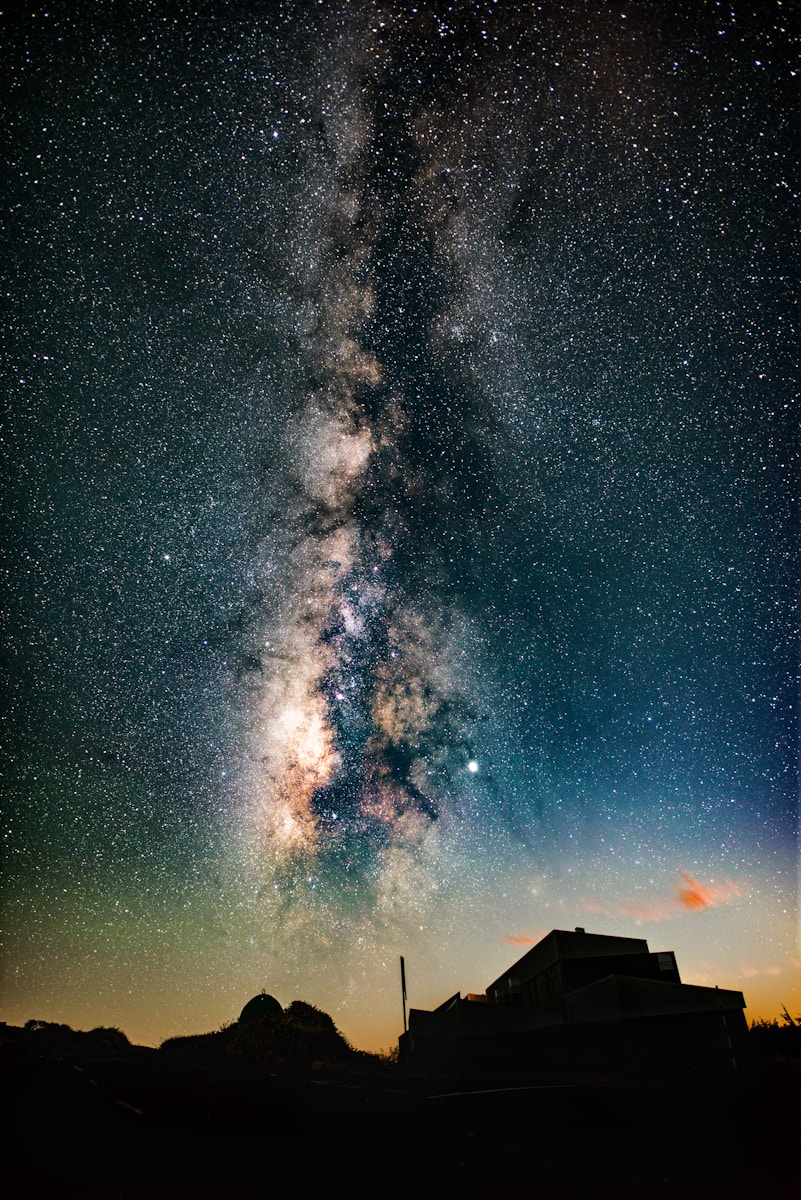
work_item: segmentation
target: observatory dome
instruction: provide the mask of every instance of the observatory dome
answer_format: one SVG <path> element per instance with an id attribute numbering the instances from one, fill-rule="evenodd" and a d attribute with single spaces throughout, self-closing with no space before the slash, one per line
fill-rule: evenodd
<path id="1" fill-rule="evenodd" d="M 239 1024 L 246 1024 L 264 1019 L 266 1017 L 278 1017 L 283 1014 L 283 1010 L 279 1002 L 272 996 L 262 992 L 251 999 L 244 1007 L 239 1017 Z"/>

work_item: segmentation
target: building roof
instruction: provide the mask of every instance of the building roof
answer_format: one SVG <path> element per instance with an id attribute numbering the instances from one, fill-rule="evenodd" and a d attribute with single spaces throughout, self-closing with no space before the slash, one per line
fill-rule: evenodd
<path id="1" fill-rule="evenodd" d="M 522 981 L 540 973 L 558 961 L 570 959 L 643 954 L 649 953 L 646 939 L 588 933 L 580 927 L 572 931 L 553 930 L 488 986 L 488 992 L 511 977 Z"/>

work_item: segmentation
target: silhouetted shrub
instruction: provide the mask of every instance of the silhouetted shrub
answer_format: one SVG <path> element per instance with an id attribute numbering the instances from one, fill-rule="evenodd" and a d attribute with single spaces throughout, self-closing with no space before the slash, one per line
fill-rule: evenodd
<path id="1" fill-rule="evenodd" d="M 748 1042 L 751 1053 L 758 1056 L 784 1056 L 796 1059 L 801 1055 L 801 1025 L 784 1017 L 781 1022 L 777 1019 L 754 1021 L 750 1026 Z"/>
<path id="2" fill-rule="evenodd" d="M 87 1053 L 101 1055 L 114 1055 L 124 1053 L 131 1049 L 131 1044 L 128 1038 L 122 1031 L 115 1027 L 98 1027 L 82 1035 L 82 1051 Z"/>
<path id="3" fill-rule="evenodd" d="M 203 1034 L 170 1037 L 161 1043 L 159 1049 L 165 1053 L 175 1057 L 188 1058 L 218 1058 L 226 1055 L 231 1026 L 225 1026 L 220 1030 Z"/>
<path id="4" fill-rule="evenodd" d="M 306 1002 L 299 1000 L 294 1000 L 286 1010 L 286 1016 L 300 1028 L 336 1034 L 338 1033 L 333 1019 L 325 1012 Z"/>
<path id="5" fill-rule="evenodd" d="M 31 1019 L 21 1028 L 7 1027 L 0 1041 L 7 1051 L 37 1057 L 59 1057 L 85 1055 L 102 1057 L 130 1053 L 133 1048 L 127 1036 L 117 1028 L 98 1027 L 88 1032 L 72 1029 L 68 1024 Z"/>
<path id="6" fill-rule="evenodd" d="M 258 1020 L 249 1020 L 234 1027 L 231 1031 L 228 1043 L 228 1052 L 237 1057 L 247 1057 L 265 1061 L 273 1061 L 279 1057 L 285 1056 L 288 1050 L 286 1034 L 286 1021 L 283 1012 L 279 1014 L 266 1014 Z"/>
<path id="7" fill-rule="evenodd" d="M 261 1018 L 243 1021 L 232 1031 L 229 1046 L 230 1053 L 237 1057 L 247 1057 L 263 1061 L 286 1062 L 309 1065 L 313 1060 L 340 1061 L 348 1059 L 353 1052 L 346 1040 L 339 1032 L 330 1016 L 312 1005 L 301 1001 L 295 1001 L 284 1011 L 266 1010 Z"/>

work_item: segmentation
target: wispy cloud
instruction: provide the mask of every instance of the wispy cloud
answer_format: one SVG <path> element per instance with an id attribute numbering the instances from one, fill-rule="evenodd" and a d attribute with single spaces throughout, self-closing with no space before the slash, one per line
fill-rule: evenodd
<path id="1" fill-rule="evenodd" d="M 524 946 L 533 945 L 537 943 L 546 935 L 547 931 L 543 930 L 527 934 L 519 934 L 507 935 L 502 940 L 507 944 L 515 946 Z"/>
<path id="2" fill-rule="evenodd" d="M 684 913 L 691 912 L 700 913 L 732 902 L 742 894 L 743 886 L 728 879 L 700 882 L 684 869 L 678 871 L 680 881 L 675 882 L 672 891 L 658 893 L 644 900 L 601 901 L 594 898 L 579 898 L 572 902 L 559 901 L 550 903 L 550 908 L 574 914 L 580 912 L 604 918 L 624 918 L 638 923 L 655 923 L 669 921 Z M 507 944 L 519 946 L 534 944 L 544 936 L 545 931 L 509 935 L 503 939 Z"/>
<path id="3" fill-rule="evenodd" d="M 751 965 L 744 965 L 740 970 L 740 974 L 745 978 L 752 978 L 760 976 L 778 977 L 784 974 L 784 968 L 778 965 L 771 964 L 769 965 L 760 967 Z"/>
<path id="4" fill-rule="evenodd" d="M 688 872 L 681 870 L 679 873 L 684 883 L 683 887 L 677 886 L 678 900 L 681 907 L 696 911 L 700 911 L 727 903 L 740 894 L 740 887 L 728 880 L 717 883 L 702 884 L 693 878 Z"/>
<path id="5" fill-rule="evenodd" d="M 687 911 L 699 913 L 729 903 L 741 894 L 741 886 L 730 880 L 700 882 L 684 870 L 679 870 L 681 883 L 675 883 L 673 892 L 660 894 L 645 902 L 626 901 L 597 906 L 598 910 L 609 916 L 625 916 L 640 922 L 655 922 L 668 921 Z"/>

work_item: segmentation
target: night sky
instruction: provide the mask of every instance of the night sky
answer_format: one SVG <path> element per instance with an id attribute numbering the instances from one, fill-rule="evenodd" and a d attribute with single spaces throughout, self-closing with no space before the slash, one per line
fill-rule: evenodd
<path id="1" fill-rule="evenodd" d="M 797 849 L 798 546 L 799 10 L 793 3 L 485 3 L 106 3 L 40 5 L 5 27 L 5 302 L 7 619 L 5 623 L 3 1019 L 117 1025 L 142 1043 L 218 1027 L 259 990 L 321 1006 L 359 1049 L 391 1045 L 402 1027 L 398 956 L 405 954 L 410 1004 L 429 1008 L 456 991 L 480 991 L 551 927 L 648 937 L 651 950 L 675 949 L 684 981 L 742 989 L 751 1019 L 801 1005 Z"/>

